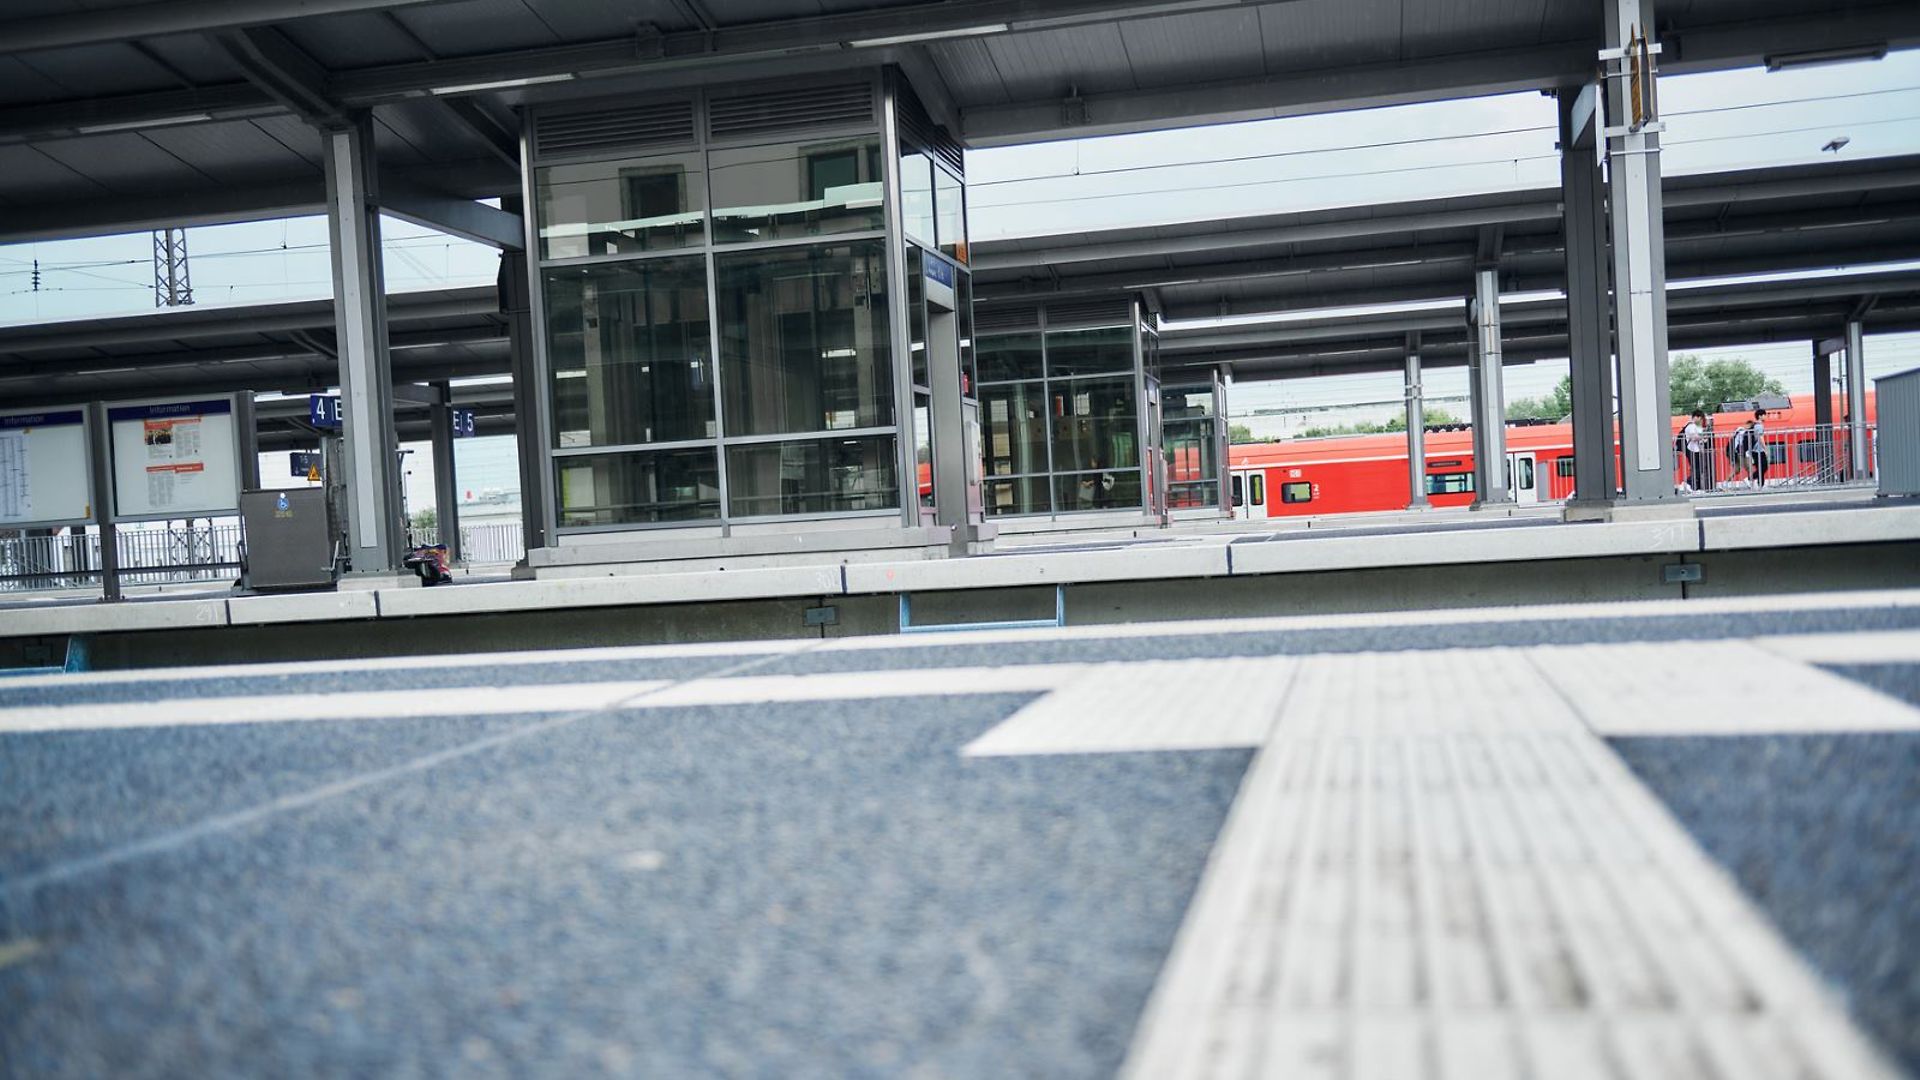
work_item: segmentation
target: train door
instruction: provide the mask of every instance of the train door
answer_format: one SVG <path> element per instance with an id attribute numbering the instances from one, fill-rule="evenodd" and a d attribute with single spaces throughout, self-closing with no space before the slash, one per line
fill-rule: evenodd
<path id="1" fill-rule="evenodd" d="M 1231 495 L 1234 517 L 1246 519 L 1263 519 L 1268 517 L 1266 486 L 1266 471 L 1262 469 L 1235 470 L 1231 476 Z"/>
<path id="2" fill-rule="evenodd" d="M 1507 454 L 1508 470 L 1508 489 L 1512 492 L 1515 503 L 1521 505 L 1534 504 L 1540 502 L 1539 479 L 1536 468 L 1536 455 L 1532 452 L 1516 452 Z"/>

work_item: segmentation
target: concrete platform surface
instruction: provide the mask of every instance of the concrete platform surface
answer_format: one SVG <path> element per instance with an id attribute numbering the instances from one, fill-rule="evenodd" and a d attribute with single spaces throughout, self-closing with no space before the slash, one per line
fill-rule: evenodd
<path id="1" fill-rule="evenodd" d="M 9 1076 L 425 1075 L 429 1076 L 1886 1077 L 1920 1067 L 1920 591 L 687 645 L 19 677 L 0 680 L 0 1073 Z"/>

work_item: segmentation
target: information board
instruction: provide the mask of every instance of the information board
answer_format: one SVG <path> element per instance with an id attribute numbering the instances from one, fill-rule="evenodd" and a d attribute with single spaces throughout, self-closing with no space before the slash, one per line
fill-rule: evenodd
<path id="1" fill-rule="evenodd" d="M 91 517 L 88 440 L 84 409 L 74 408 L 27 412 L 0 413 L 0 527 L 40 526 L 88 521 Z"/>
<path id="2" fill-rule="evenodd" d="M 115 518 L 121 520 L 171 519 L 237 513 L 239 489 L 239 441 L 231 397 L 202 400 L 178 400 L 111 406 L 108 411 L 112 445 Z"/>

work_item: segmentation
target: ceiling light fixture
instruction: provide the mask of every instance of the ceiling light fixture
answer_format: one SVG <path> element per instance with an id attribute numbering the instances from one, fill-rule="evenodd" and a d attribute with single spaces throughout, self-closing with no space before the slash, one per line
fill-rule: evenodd
<path id="1" fill-rule="evenodd" d="M 577 77 L 571 73 L 523 77 L 431 88 L 428 93 L 438 96 L 460 94 L 492 90 L 509 89 L 533 85 L 571 81 Z"/>
<path id="2" fill-rule="evenodd" d="M 76 130 L 82 134 L 93 134 L 110 133 L 148 128 L 210 121 L 214 118 L 208 113 L 192 113 L 161 117 L 79 126 Z"/>
<path id="3" fill-rule="evenodd" d="M 1889 49 L 1885 42 L 1863 45 L 1767 55 L 1764 59 L 1765 69 L 1771 73 L 1788 69 L 1884 59 Z"/>
<path id="4" fill-rule="evenodd" d="M 968 27 L 905 33 L 903 34 L 851 40 L 844 43 L 851 48 L 864 48 L 908 44 L 939 40 L 980 36 L 1008 32 L 1008 23 L 994 23 Z"/>

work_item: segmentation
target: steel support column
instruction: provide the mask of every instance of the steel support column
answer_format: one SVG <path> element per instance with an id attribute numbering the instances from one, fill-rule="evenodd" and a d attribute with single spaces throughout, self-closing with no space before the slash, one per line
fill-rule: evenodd
<path id="1" fill-rule="evenodd" d="M 1605 128 L 1613 254 L 1614 333 L 1618 362 L 1622 488 L 1628 502 L 1679 500 L 1673 480 L 1668 375 L 1666 290 L 1658 109 L 1652 0 L 1606 0 L 1602 60 L 1606 90 Z"/>
<path id="2" fill-rule="evenodd" d="M 1812 382 L 1814 394 L 1814 422 L 1821 454 L 1820 479 L 1824 482 L 1834 479 L 1838 469 L 1833 423 L 1833 393 L 1831 363 L 1831 353 L 1824 348 L 1821 340 L 1812 342 Z"/>
<path id="3" fill-rule="evenodd" d="M 1475 507 L 1511 502 L 1507 476 L 1502 359 L 1502 337 L 1497 270 L 1483 269 L 1476 271 L 1474 293 L 1468 306 L 1470 327 L 1469 388 L 1474 455 Z"/>
<path id="4" fill-rule="evenodd" d="M 554 509 L 549 458 L 546 452 L 548 424 L 539 383 L 534 337 L 529 260 L 525 251 L 502 251 L 498 279 L 499 306 L 507 322 L 510 362 L 513 384 L 516 449 L 519 469 L 524 550 L 531 552 L 547 545 Z M 518 213 L 522 199 L 502 199 L 503 207 Z"/>
<path id="5" fill-rule="evenodd" d="M 108 407 L 104 402 L 93 402 L 88 405 L 89 464 L 93 520 L 100 538 L 100 570 L 103 601 L 119 601 L 122 597 L 118 570 L 117 535 L 114 523 L 112 448 Z M 78 542 L 81 558 L 85 552 L 84 526 L 70 531 Z"/>
<path id="6" fill-rule="evenodd" d="M 452 397 L 449 383 L 442 381 L 433 384 L 437 400 L 431 408 L 430 434 L 433 457 L 437 539 L 446 546 L 450 560 L 458 562 L 463 558 L 460 536 Z"/>
<path id="7" fill-rule="evenodd" d="M 322 131 L 326 183 L 348 497 L 348 551 L 354 573 L 391 574 L 400 571 L 403 547 L 391 382 L 381 251 L 374 135 L 369 117 L 361 114 L 350 127 Z"/>
<path id="8" fill-rule="evenodd" d="M 1610 280 L 1607 252 L 1605 196 L 1596 153 L 1597 130 L 1601 123 L 1599 86 L 1593 83 L 1577 91 L 1559 92 L 1561 167 L 1574 458 L 1574 498 L 1586 504 L 1612 500 L 1615 490 L 1614 414 L 1614 370 L 1608 319 Z"/>
<path id="9" fill-rule="evenodd" d="M 1410 494 L 1409 509 L 1425 509 L 1429 504 L 1426 492 L 1424 442 L 1424 407 L 1419 334 L 1408 334 L 1405 364 L 1405 397 L 1409 488 Z"/>
<path id="10" fill-rule="evenodd" d="M 1871 462 L 1869 436 L 1866 424 L 1864 335 L 1862 322 L 1851 319 L 1846 325 L 1846 409 L 1848 432 L 1850 478 L 1863 479 L 1870 475 Z"/>

